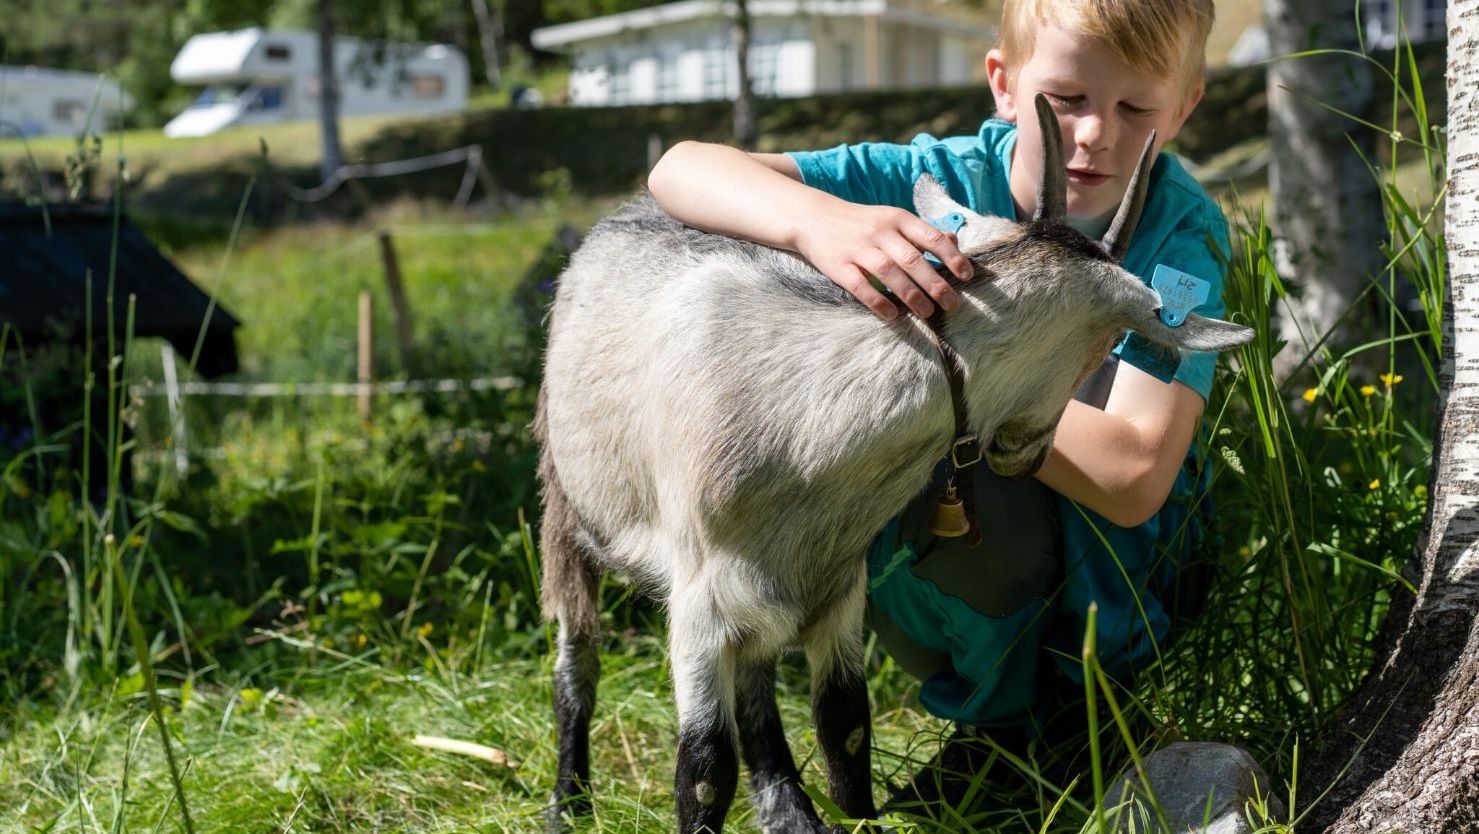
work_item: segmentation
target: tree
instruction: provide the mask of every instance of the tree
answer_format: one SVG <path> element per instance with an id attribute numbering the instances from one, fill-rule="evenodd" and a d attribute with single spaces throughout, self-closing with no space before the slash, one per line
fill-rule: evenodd
<path id="1" fill-rule="evenodd" d="M 1373 134 L 1337 111 L 1365 117 L 1373 99 L 1373 81 L 1370 66 L 1356 57 L 1326 54 L 1279 60 L 1270 65 L 1267 78 L 1270 146 L 1270 183 L 1275 211 L 1274 227 L 1279 271 L 1297 287 L 1300 295 L 1281 310 L 1281 336 L 1290 343 L 1275 362 L 1280 375 L 1287 375 L 1341 319 L 1382 264 L 1371 242 L 1380 238 L 1382 216 L 1376 183 L 1367 166 L 1374 153 Z M 1273 55 L 1292 55 L 1315 49 L 1359 49 L 1360 42 L 1351 0 L 1264 0 L 1265 22 Z"/>
<path id="2" fill-rule="evenodd" d="M 1319 745 L 1308 771 L 1318 787 L 1340 779 L 1316 807 L 1310 829 L 1333 834 L 1398 831 L 1426 834 L 1479 831 L 1479 96 L 1479 63 L 1471 58 L 1479 49 L 1479 0 L 1453 0 L 1448 11 L 1448 121 L 1446 229 L 1449 273 L 1442 337 L 1441 387 L 1428 513 L 1415 557 L 1405 571 L 1418 593 L 1397 598 L 1382 627 L 1377 660 L 1343 716 L 1342 726 Z"/>
<path id="3" fill-rule="evenodd" d="M 749 65 L 751 33 L 751 18 L 747 0 L 733 0 L 734 9 L 731 27 L 731 39 L 734 45 L 735 63 L 737 70 L 737 89 L 733 113 L 733 125 L 735 140 L 743 150 L 754 151 L 758 137 L 758 128 L 755 99 Z"/>
<path id="4" fill-rule="evenodd" d="M 317 16 L 318 49 L 320 73 L 319 87 L 320 95 L 320 118 L 322 151 L 320 167 L 322 177 L 325 182 L 345 163 L 339 132 L 339 88 L 335 58 L 335 41 L 336 33 L 333 0 L 318 0 Z"/>
<path id="5" fill-rule="evenodd" d="M 501 87 L 501 77 L 498 54 L 499 30 L 501 26 L 493 18 L 489 10 L 486 0 L 471 0 L 477 24 L 478 37 L 484 62 L 484 73 L 490 89 L 496 91 Z"/>

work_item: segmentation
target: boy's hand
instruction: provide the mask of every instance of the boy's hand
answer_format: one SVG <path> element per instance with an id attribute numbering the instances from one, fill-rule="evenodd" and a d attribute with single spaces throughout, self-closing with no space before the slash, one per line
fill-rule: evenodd
<path id="1" fill-rule="evenodd" d="M 839 202 L 812 216 L 804 228 L 796 232 L 796 250 L 834 283 L 858 299 L 880 318 L 889 321 L 898 315 L 897 307 L 869 283 L 868 276 L 874 275 L 917 316 L 927 317 L 934 312 L 932 301 L 951 311 L 959 304 L 959 296 L 922 255 L 921 250 L 932 253 L 963 281 L 972 277 L 972 267 L 968 259 L 960 253 L 955 236 L 938 229 L 903 209 Z"/>

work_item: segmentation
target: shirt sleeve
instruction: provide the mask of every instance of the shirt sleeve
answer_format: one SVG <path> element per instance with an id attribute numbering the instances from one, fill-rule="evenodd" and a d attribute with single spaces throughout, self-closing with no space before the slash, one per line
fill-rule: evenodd
<path id="1" fill-rule="evenodd" d="M 788 154 L 797 164 L 803 183 L 853 203 L 890 206 L 913 210 L 913 186 L 923 170 L 922 158 L 913 146 L 884 143 L 841 144 L 831 149 L 806 152 L 792 152 Z"/>

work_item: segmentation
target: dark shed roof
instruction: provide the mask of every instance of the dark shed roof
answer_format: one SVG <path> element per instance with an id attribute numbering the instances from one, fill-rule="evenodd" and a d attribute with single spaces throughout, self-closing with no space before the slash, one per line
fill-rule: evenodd
<path id="1" fill-rule="evenodd" d="M 50 235 L 40 206 L 0 202 L 0 323 L 8 322 L 31 342 L 54 338 L 59 329 L 81 340 L 84 335 L 87 273 L 91 273 L 94 335 L 105 335 L 108 327 L 106 294 L 114 240 L 113 211 L 105 207 L 49 206 Z M 187 358 L 192 352 L 210 299 L 124 217 L 117 233 L 117 263 L 114 285 L 116 333 L 121 340 L 126 322 L 129 294 L 136 296 L 134 336 L 163 337 Z M 207 378 L 237 370 L 238 362 L 234 333 L 240 322 L 220 306 L 213 309 L 196 371 Z"/>

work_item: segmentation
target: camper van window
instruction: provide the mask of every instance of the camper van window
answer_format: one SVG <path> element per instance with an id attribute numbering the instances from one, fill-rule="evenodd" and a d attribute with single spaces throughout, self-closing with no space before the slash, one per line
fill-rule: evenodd
<path id="1" fill-rule="evenodd" d="M 291 51 L 289 46 L 284 44 L 271 44 L 266 46 L 264 51 L 266 59 L 270 61 L 288 61 L 291 57 Z"/>
<path id="2" fill-rule="evenodd" d="M 229 85 L 218 85 L 205 88 L 191 105 L 193 107 L 207 107 L 219 104 L 233 102 L 241 95 L 241 88 Z"/>
<path id="3" fill-rule="evenodd" d="M 69 124 L 81 124 L 87 115 L 88 107 L 86 103 L 76 100 L 56 100 L 53 104 L 53 121 Z"/>
<path id="4" fill-rule="evenodd" d="M 440 98 L 445 94 L 445 80 L 441 75 L 415 74 L 410 76 L 410 84 L 415 98 L 423 99 Z"/>
<path id="5" fill-rule="evenodd" d="M 248 106 L 248 110 L 255 111 L 275 110 L 282 106 L 282 86 L 264 86 L 253 89 Z"/>

